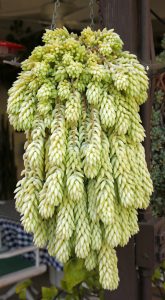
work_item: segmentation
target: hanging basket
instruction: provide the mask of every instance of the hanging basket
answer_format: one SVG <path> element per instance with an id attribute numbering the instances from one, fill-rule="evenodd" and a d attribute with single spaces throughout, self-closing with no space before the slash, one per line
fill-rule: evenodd
<path id="1" fill-rule="evenodd" d="M 13 57 L 17 55 L 18 53 L 19 52 L 25 50 L 25 47 L 23 45 L 15 43 L 4 41 L 0 41 L 0 58 Z"/>

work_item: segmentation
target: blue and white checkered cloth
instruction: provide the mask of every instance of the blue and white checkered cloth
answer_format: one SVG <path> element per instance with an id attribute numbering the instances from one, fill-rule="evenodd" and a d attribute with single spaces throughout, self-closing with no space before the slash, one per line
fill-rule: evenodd
<path id="1" fill-rule="evenodd" d="M 0 227 L 2 238 L 2 245 L 7 246 L 8 249 L 16 249 L 33 245 L 33 239 L 32 235 L 25 232 L 21 224 L 2 217 L 1 219 L 0 217 Z M 39 250 L 40 254 L 40 262 L 45 264 L 49 266 L 52 266 L 58 271 L 62 270 L 62 266 L 55 258 L 50 256 L 47 251 L 46 249 L 41 249 Z M 35 259 L 35 252 L 31 252 L 24 255 L 30 259 Z"/>

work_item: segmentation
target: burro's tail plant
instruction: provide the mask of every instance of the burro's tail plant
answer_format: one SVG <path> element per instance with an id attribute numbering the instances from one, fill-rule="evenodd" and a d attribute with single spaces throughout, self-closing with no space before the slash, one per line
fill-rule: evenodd
<path id="1" fill-rule="evenodd" d="M 120 38 L 113 30 L 93 31 L 89 28 L 84 29 L 79 36 L 64 29 L 47 30 L 43 37 L 44 45 L 36 47 L 29 58 L 22 63 L 22 70 L 13 86 L 9 91 L 8 110 L 10 122 L 17 131 L 25 131 L 27 138 L 25 146 L 24 162 L 25 168 L 16 189 L 16 208 L 21 213 L 23 226 L 27 232 L 33 233 L 35 244 L 40 247 L 47 247 L 48 252 L 64 264 L 72 258 L 80 258 L 88 271 L 97 270 L 101 286 L 105 289 L 114 290 L 118 287 L 119 282 L 116 251 L 117 246 L 126 246 L 131 236 L 138 232 L 137 208 L 144 209 L 148 206 L 153 187 L 147 168 L 142 142 L 145 136 L 139 113 L 139 106 L 146 101 L 147 95 L 148 81 L 144 68 L 138 61 L 135 55 L 122 50 L 123 43 Z"/>

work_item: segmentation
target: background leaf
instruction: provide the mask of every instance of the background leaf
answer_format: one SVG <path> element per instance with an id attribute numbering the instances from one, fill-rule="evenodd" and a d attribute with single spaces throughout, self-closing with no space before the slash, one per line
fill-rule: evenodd
<path id="1" fill-rule="evenodd" d="M 64 267 L 64 276 L 62 281 L 61 282 L 62 287 L 65 291 L 70 292 L 72 292 L 72 289 L 77 285 L 84 281 L 87 277 L 89 273 L 86 269 L 84 265 L 84 263 L 82 259 L 74 258 L 75 259 L 71 259 Z"/>
<path id="2" fill-rule="evenodd" d="M 49 288 L 45 287 L 42 287 L 42 300 L 53 300 L 56 295 L 57 295 L 58 291 L 56 287 L 53 286 Z"/>

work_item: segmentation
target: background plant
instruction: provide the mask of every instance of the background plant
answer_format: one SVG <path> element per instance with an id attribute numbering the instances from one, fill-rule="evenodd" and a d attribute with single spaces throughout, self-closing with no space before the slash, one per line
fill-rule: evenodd
<path id="1" fill-rule="evenodd" d="M 161 73 L 163 74 L 158 75 L 156 83 L 156 89 L 152 109 L 151 137 L 152 144 L 151 151 L 151 156 L 152 160 L 151 169 L 151 175 L 153 180 L 154 188 L 154 192 L 152 196 L 152 209 L 155 215 L 160 216 L 164 216 L 165 214 L 165 168 L 164 169 L 165 161 L 165 104 L 165 73 Z M 161 53 L 156 58 L 157 62 L 161 63 L 165 63 L 165 34 L 161 43 L 163 49 Z"/>
<path id="2" fill-rule="evenodd" d="M 152 277 L 152 281 L 160 295 L 162 300 L 165 300 L 165 261 L 162 263 L 156 268 L 154 273 Z"/>
<path id="3" fill-rule="evenodd" d="M 152 143 L 151 151 L 152 159 L 151 170 L 151 174 L 154 186 L 154 192 L 152 196 L 152 202 L 151 200 L 152 210 L 155 216 L 161 217 L 165 217 L 165 167 L 164 169 L 165 163 L 165 73 L 161 73 L 156 79 L 156 89 L 152 109 L 151 139 Z M 158 292 L 162 300 L 165 300 L 165 261 L 159 265 L 155 270 L 152 279 L 152 281 Z M 163 49 L 161 53 L 157 57 L 157 62 L 164 64 L 165 62 L 165 34 L 161 43 Z"/>

